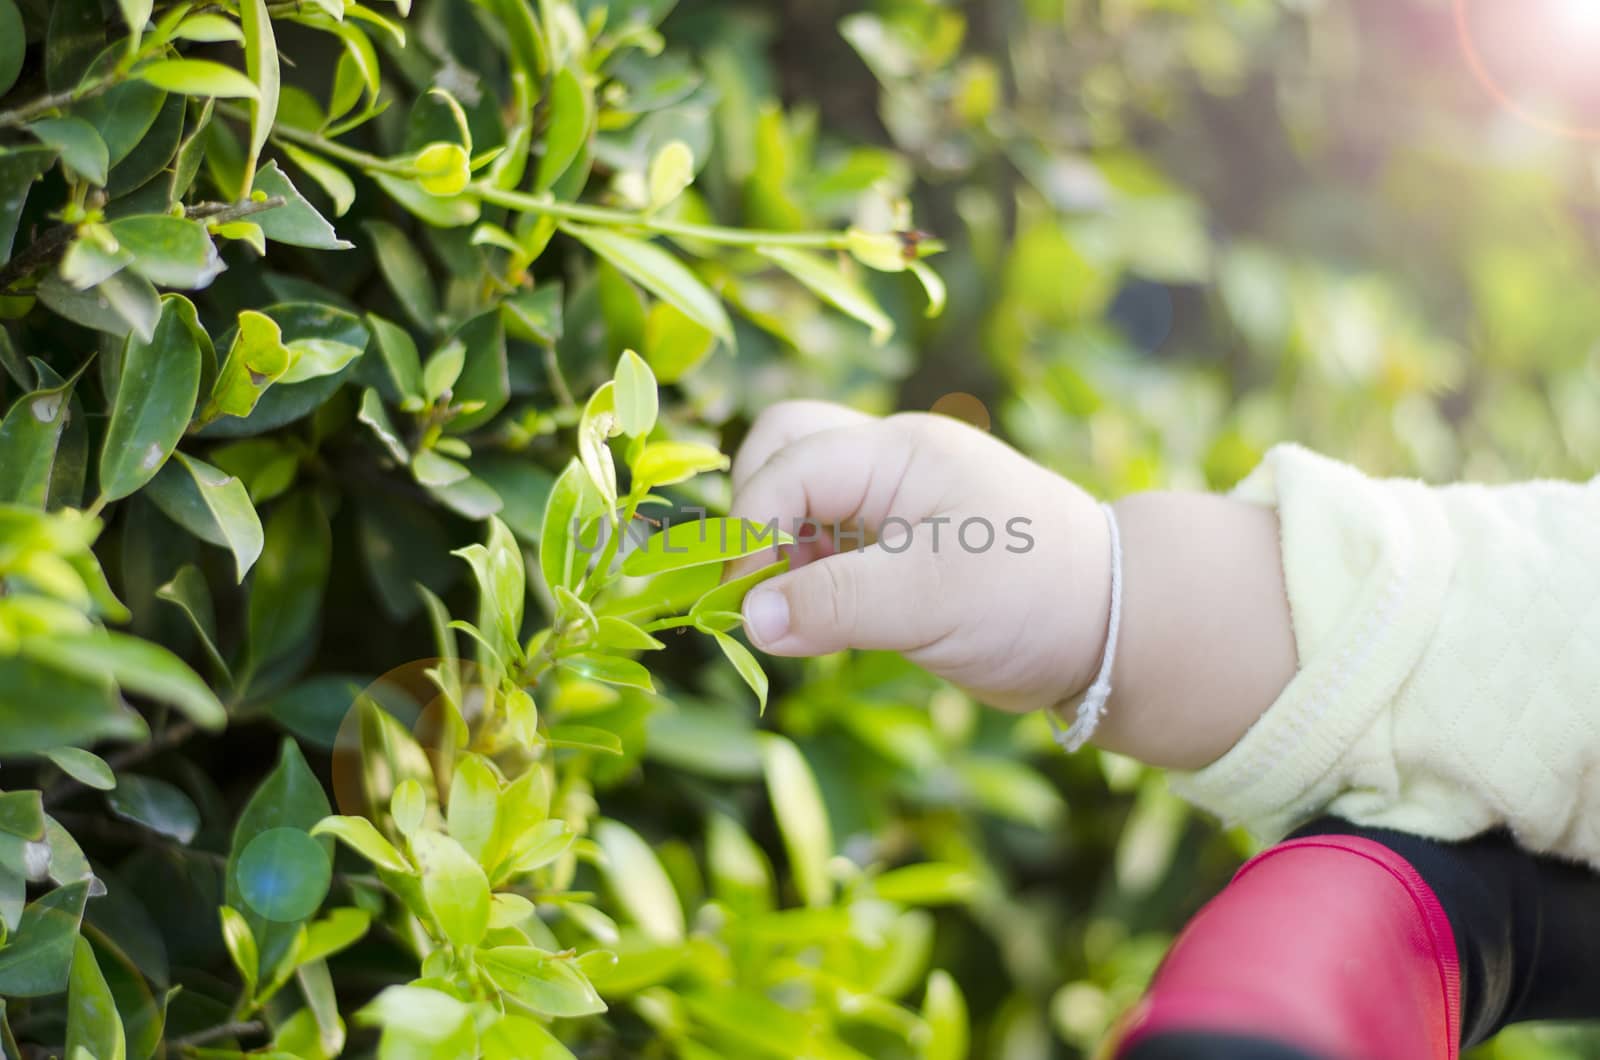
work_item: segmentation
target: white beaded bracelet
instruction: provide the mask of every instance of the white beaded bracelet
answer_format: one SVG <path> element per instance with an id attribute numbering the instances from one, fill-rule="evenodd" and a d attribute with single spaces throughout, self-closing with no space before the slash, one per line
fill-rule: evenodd
<path id="1" fill-rule="evenodd" d="M 1111 680 L 1114 665 L 1121 619 L 1123 582 L 1123 557 L 1118 525 L 1113 508 L 1104 502 L 1101 506 L 1107 520 L 1111 553 L 1111 600 L 1105 648 L 1098 674 L 1078 705 L 1071 726 L 1064 728 L 1056 712 L 1062 704 L 1053 705 L 1045 710 L 1058 744 L 1068 753 L 1076 753 L 1091 738 L 1104 715 L 1112 689 Z"/>

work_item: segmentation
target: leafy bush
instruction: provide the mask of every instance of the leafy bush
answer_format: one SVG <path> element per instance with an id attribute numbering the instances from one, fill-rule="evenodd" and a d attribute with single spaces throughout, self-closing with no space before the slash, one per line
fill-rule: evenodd
<path id="1" fill-rule="evenodd" d="M 863 338 L 886 344 L 896 324 L 864 283 L 866 269 L 914 275 L 936 301 L 943 296 L 882 151 L 817 152 L 808 129 L 771 104 L 717 104 L 742 75 L 729 47 L 703 56 L 668 49 L 655 26 L 670 5 L 448 0 L 379 10 L 354 2 L 204 4 L 75 0 L 37 7 L 0 0 L 11 33 L 5 80 L 3 364 L 13 396 L 0 429 L 0 741 L 17 766 L 0 804 L 0 1022 L 6 1054 L 332 1057 L 356 1040 L 388 1057 L 778 1053 L 961 1055 L 966 1027 L 960 991 L 947 975 L 924 982 L 930 921 L 915 907 L 957 899 L 971 881 L 954 866 L 838 863 L 816 777 L 794 742 L 754 728 L 768 678 L 733 632 L 743 591 L 778 568 L 719 586 L 722 563 L 781 541 L 718 520 L 682 522 L 643 540 L 636 527 L 726 499 L 716 425 L 730 411 L 721 379 L 703 370 L 741 347 L 781 351 L 824 301 Z M 754 698 L 713 675 L 698 703 L 692 650 L 643 664 L 689 628 L 703 632 Z M 764 777 L 787 872 L 752 838 Z M 683 778 L 639 784 L 643 755 Z M 271 726 L 288 732 L 272 764 L 261 759 Z"/>

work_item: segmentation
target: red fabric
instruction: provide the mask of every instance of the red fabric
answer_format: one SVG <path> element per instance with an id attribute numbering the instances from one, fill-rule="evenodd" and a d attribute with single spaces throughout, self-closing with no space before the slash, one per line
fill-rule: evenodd
<path id="1" fill-rule="evenodd" d="M 1403 858 L 1378 842 L 1351 836 L 1314 836 L 1279 844 L 1246 863 L 1223 892 L 1205 906 L 1178 937 L 1147 994 L 1123 1024 L 1122 1050 L 1157 1032 L 1183 1030 L 1223 1031 L 1271 1038 L 1340 1060 L 1456 1060 L 1460 1049 L 1460 984 L 1455 942 L 1447 917 L 1431 889 Z"/>

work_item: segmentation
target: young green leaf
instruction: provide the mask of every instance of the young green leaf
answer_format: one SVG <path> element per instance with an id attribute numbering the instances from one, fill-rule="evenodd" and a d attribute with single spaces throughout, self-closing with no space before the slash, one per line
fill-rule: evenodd
<path id="1" fill-rule="evenodd" d="M 658 210 L 672 203 L 694 182 L 695 160 L 692 149 L 681 140 L 673 140 L 664 145 L 651 161 L 648 176 L 648 209 L 652 211 Z"/>
<path id="2" fill-rule="evenodd" d="M 794 543 L 793 536 L 771 524 L 764 525 L 738 518 L 710 518 L 675 524 L 649 537 L 625 559 L 622 569 L 625 575 L 638 576 L 736 559 Z"/>
<path id="3" fill-rule="evenodd" d="M 488 926 L 490 895 L 488 880 L 478 862 L 453 838 L 427 829 L 419 829 L 411 838 L 412 847 L 422 873 L 422 891 L 428 908 L 440 930 L 449 941 L 457 946 L 475 946 L 482 940 Z"/>
<path id="4" fill-rule="evenodd" d="M 614 373 L 615 394 L 614 399 L 616 416 L 623 432 L 631 437 L 647 435 L 654 426 L 658 414 L 659 398 L 655 379 L 649 367 L 641 357 L 632 350 L 624 350 Z"/>
<path id="5" fill-rule="evenodd" d="M 593 834 L 605 857 L 603 869 L 615 897 L 631 919 L 649 938 L 661 943 L 682 942 L 686 933 L 683 909 L 673 885 L 651 847 L 632 829 L 617 820 L 601 819 L 595 825 Z"/>
<path id="6" fill-rule="evenodd" d="M 832 900 L 833 886 L 828 864 L 834 855 L 832 834 L 827 811 L 813 772 L 798 748 L 785 737 L 766 733 L 763 738 L 763 761 L 767 788 L 790 861 L 796 885 L 805 904 L 813 908 L 828 906 Z"/>
<path id="7" fill-rule="evenodd" d="M 869 293 L 831 261 L 812 252 L 786 247 L 760 247 L 760 252 L 824 300 L 871 329 L 873 343 L 882 345 L 892 336 L 895 325 Z"/>
<path id="8" fill-rule="evenodd" d="M 578 426 L 577 437 L 579 459 L 592 484 L 607 509 L 615 508 L 618 498 L 618 486 L 614 459 L 607 441 L 622 430 L 615 407 L 616 385 L 608 381 L 595 391 L 585 406 Z"/>
<path id="9" fill-rule="evenodd" d="M 573 588 L 580 582 L 587 564 L 587 553 L 579 547 L 579 528 L 601 509 L 602 502 L 592 485 L 588 473 L 577 459 L 572 459 L 552 486 L 542 518 L 539 548 L 539 567 L 546 585 L 553 592 L 556 587 Z"/>
<path id="10" fill-rule="evenodd" d="M 752 588 L 787 571 L 789 567 L 788 557 L 782 557 L 777 561 L 738 578 L 722 583 L 696 600 L 689 613 L 696 625 L 701 626 L 702 620 L 711 615 L 731 613 L 737 615 L 741 611 L 744 598 Z"/>
<path id="11" fill-rule="evenodd" d="M 731 322 L 719 298 L 697 277 L 674 256 L 654 244 L 607 229 L 567 224 L 562 228 L 635 282 L 660 298 L 671 303 L 685 314 L 731 346 L 734 342 Z"/>
<path id="12" fill-rule="evenodd" d="M 223 904 L 219 909 L 223 940 L 233 963 L 244 983 L 244 993 L 247 998 L 254 998 L 259 974 L 259 951 L 253 934 L 244 916 L 239 911 Z"/>
<path id="13" fill-rule="evenodd" d="M 377 867 L 398 873 L 409 874 L 415 871 L 402 854 L 365 817 L 347 816 L 330 816 L 317 823 L 310 831 L 311 836 L 329 835 L 344 843 Z"/>
<path id="14" fill-rule="evenodd" d="M 768 695 L 768 678 L 759 663 L 745 646 L 724 632 L 712 632 L 720 649 L 732 664 L 741 677 L 757 696 L 760 712 L 764 713 Z"/>
<path id="15" fill-rule="evenodd" d="M 551 1018 L 574 1018 L 606 1011 L 606 1006 L 592 986 L 570 959 L 562 958 L 531 946 L 502 946 L 483 950 L 478 955 L 480 967 L 499 988 L 532 1011 Z"/>
<path id="16" fill-rule="evenodd" d="M 136 75 L 148 83 L 164 90 L 186 95 L 222 98 L 244 98 L 254 100 L 259 98 L 260 92 L 256 84 L 249 78 L 235 69 L 212 61 L 185 59 L 168 59 L 148 63 L 137 70 Z"/>
<path id="17" fill-rule="evenodd" d="M 403 411 L 420 411 L 426 402 L 421 361 L 416 344 L 409 333 L 398 325 L 373 314 L 367 314 L 366 322 L 376 342 L 388 382 L 392 384 L 394 397 Z"/>
<path id="18" fill-rule="evenodd" d="M 335 217 L 343 217 L 354 203 L 356 194 L 354 183 L 344 171 L 320 156 L 290 144 L 281 146 L 284 154 L 323 190 L 333 202 Z"/>
<path id="19" fill-rule="evenodd" d="M 420 783 L 414 779 L 402 780 L 395 788 L 391 800 L 390 811 L 398 831 L 403 835 L 408 837 L 414 835 L 421 826 L 427 809 L 427 800 L 426 795 Z"/>
<path id="20" fill-rule="evenodd" d="M 706 472 L 728 470 L 730 459 L 714 447 L 698 443 L 662 441 L 648 443 L 640 451 L 631 468 L 636 487 L 647 489 L 678 484 Z"/>
<path id="21" fill-rule="evenodd" d="M 924 1060 L 961 1060 L 968 1056 L 969 1031 L 967 1007 L 959 986 L 949 973 L 941 969 L 937 969 L 929 974 L 922 1010 L 923 1017 L 928 1027 L 928 1041 L 923 1053 Z"/>
<path id="22" fill-rule="evenodd" d="M 290 363 L 280 380 L 286 384 L 300 383 L 339 373 L 364 352 L 364 348 L 332 339 L 320 338 L 305 338 L 291 341 L 286 345 L 290 355 Z"/>
<path id="23" fill-rule="evenodd" d="M 204 423 L 223 415 L 241 418 L 249 416 L 266 390 L 275 383 L 282 380 L 291 363 L 291 352 L 283 342 L 279 325 L 269 317 L 253 310 L 244 310 L 239 313 L 234 338 L 212 389 L 211 396 L 199 417 Z"/>
<path id="24" fill-rule="evenodd" d="M 468 153 L 460 144 L 445 142 L 436 142 L 426 146 L 418 152 L 412 163 L 420 186 L 427 194 L 440 197 L 450 197 L 460 194 L 471 180 L 471 161 Z"/>
<path id="25" fill-rule="evenodd" d="M 635 661 L 625 657 L 588 652 L 565 656 L 559 662 L 564 667 L 584 677 L 609 684 L 636 688 L 652 693 L 655 689 L 649 670 Z"/>
<path id="26" fill-rule="evenodd" d="M 562 724 L 550 727 L 547 738 L 551 747 L 592 751 L 606 754 L 619 755 L 623 754 L 622 740 L 613 732 L 593 726 Z"/>
<path id="27" fill-rule="evenodd" d="M 484 861 L 494 838 L 500 795 L 500 780 L 483 757 L 469 754 L 458 760 L 452 781 L 447 808 L 447 825 L 450 835 L 481 865 Z"/>
<path id="28" fill-rule="evenodd" d="M 61 993 L 69 988 L 69 975 L 90 882 L 81 881 L 65 885 L 43 895 L 25 908 L 18 928 L 6 946 L 0 949 L 0 997 L 11 998 L 41 997 Z"/>
<path id="29" fill-rule="evenodd" d="M 586 144 L 594 118 L 594 104 L 590 93 L 573 69 L 563 67 L 553 78 L 549 98 L 549 122 L 544 144 L 544 154 L 537 169 L 535 185 L 538 191 L 548 191 L 568 169 Z"/>

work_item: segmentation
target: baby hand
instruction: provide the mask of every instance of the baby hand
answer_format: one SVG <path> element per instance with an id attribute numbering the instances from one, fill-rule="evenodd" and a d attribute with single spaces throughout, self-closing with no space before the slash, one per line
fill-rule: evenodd
<path id="1" fill-rule="evenodd" d="M 773 406 L 757 418 L 733 465 L 733 515 L 793 533 L 800 541 L 789 549 L 794 569 L 755 588 L 744 600 L 746 630 L 755 646 L 778 656 L 810 656 L 851 648 L 895 650 L 993 706 L 1025 712 L 1078 694 L 1093 680 L 1104 644 L 1110 592 L 1109 536 L 1104 517 L 1090 495 L 980 430 L 944 416 L 906 413 L 880 419 L 826 402 L 792 401 Z M 744 559 L 734 573 L 745 573 L 768 562 L 765 556 Z"/>

